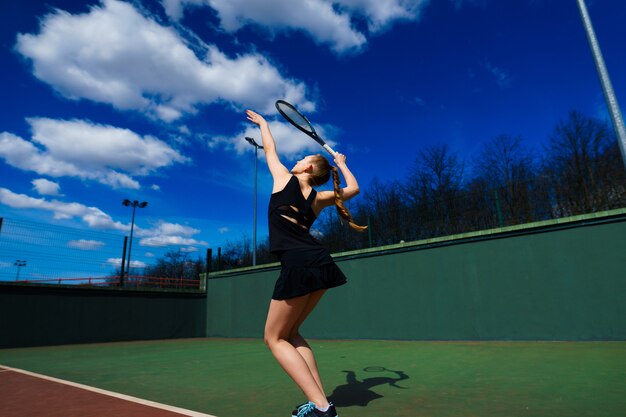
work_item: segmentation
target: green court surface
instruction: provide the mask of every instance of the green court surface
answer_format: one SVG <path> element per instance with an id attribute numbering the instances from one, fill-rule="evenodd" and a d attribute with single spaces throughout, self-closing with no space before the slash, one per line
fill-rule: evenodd
<path id="1" fill-rule="evenodd" d="M 374 416 L 378 417 L 541 416 L 549 417 L 564 416 L 617 417 L 626 415 L 626 342 L 420 342 L 398 341 L 316 341 L 312 342 L 328 394 L 336 404 L 341 417 Z M 187 339 L 183 340 L 118 343 L 0 350 L 0 364 L 222 417 L 260 416 L 287 417 L 294 406 L 304 401 L 301 393 L 283 372 L 260 340 Z"/>

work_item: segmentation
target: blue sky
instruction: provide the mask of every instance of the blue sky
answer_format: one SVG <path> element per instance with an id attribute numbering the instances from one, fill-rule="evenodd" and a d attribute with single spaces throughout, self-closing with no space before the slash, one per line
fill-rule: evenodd
<path id="1" fill-rule="evenodd" d="M 323 151 L 307 137 L 286 125 L 273 108 L 274 100 L 285 99 L 303 109 L 329 142 L 346 155 L 365 192 L 371 180 L 402 180 L 421 149 L 443 142 L 469 163 L 484 143 L 501 133 L 520 136 L 528 147 L 540 150 L 556 124 L 573 109 L 608 121 L 606 108 L 575 0 L 307 0 L 144 0 L 122 1 L 32 0 L 0 4 L 0 60 L 2 67 L 0 110 L 0 216 L 127 235 L 132 211 L 120 203 L 124 198 L 150 202 L 137 213 L 133 259 L 148 263 L 150 254 L 177 248 L 198 253 L 252 236 L 254 155 L 244 136 L 260 137 L 258 131 L 245 120 L 244 109 L 253 108 L 269 119 L 284 163 L 290 167 L 299 156 Z M 591 0 L 587 4 L 619 102 L 626 103 L 626 4 L 619 0 Z M 272 179 L 259 160 L 259 238 L 267 235 L 266 210 Z"/>

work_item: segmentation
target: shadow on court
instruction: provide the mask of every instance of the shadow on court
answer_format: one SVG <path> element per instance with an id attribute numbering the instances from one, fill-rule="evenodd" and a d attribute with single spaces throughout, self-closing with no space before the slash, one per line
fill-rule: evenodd
<path id="1" fill-rule="evenodd" d="M 357 379 L 356 371 L 345 370 L 341 372 L 346 373 L 346 384 L 337 386 L 328 399 L 339 408 L 345 407 L 358 406 L 365 407 L 372 401 L 385 397 L 371 390 L 374 387 L 388 385 L 400 389 L 407 389 L 404 387 L 397 385 L 398 382 L 409 379 L 408 375 L 402 371 L 388 370 L 384 368 L 376 367 L 367 367 L 370 368 L 376 368 L 376 376 L 365 378 L 361 380 Z"/>

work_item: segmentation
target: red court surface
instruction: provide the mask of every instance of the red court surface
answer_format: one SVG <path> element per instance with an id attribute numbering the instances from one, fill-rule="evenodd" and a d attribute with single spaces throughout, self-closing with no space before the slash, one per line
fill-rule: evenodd
<path id="1" fill-rule="evenodd" d="M 206 414 L 169 406 L 157 403 L 53 378 L 24 371 L 0 366 L 0 417 L 103 417 L 179 417 L 183 416 L 202 417 L 216 417 Z"/>

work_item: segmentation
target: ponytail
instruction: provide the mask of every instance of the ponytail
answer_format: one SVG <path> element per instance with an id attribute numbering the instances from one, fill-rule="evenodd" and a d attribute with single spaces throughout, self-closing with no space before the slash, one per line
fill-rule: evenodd
<path id="1" fill-rule="evenodd" d="M 348 210 L 345 206 L 343 200 L 341 196 L 340 179 L 339 172 L 335 166 L 331 166 L 334 188 L 335 204 L 338 215 L 342 218 L 348 221 L 349 226 L 357 231 L 361 232 L 366 230 L 368 226 L 360 226 L 353 222 L 352 216 Z"/>

